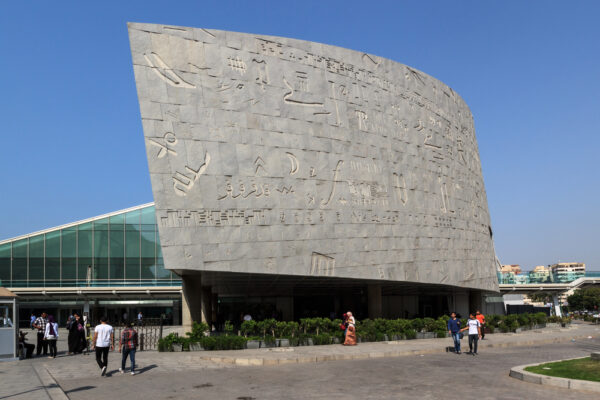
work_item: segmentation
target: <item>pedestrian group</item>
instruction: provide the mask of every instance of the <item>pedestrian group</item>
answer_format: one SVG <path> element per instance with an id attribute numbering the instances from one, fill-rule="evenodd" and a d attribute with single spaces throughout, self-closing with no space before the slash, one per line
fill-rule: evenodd
<path id="1" fill-rule="evenodd" d="M 447 324 L 448 331 L 452 338 L 454 343 L 454 352 L 457 354 L 461 354 L 461 344 L 460 340 L 464 337 L 463 331 L 468 331 L 469 354 L 474 356 L 478 354 L 478 343 L 479 339 L 483 340 L 485 335 L 484 331 L 485 317 L 479 310 L 475 313 L 470 313 L 465 327 L 461 327 L 461 322 L 456 313 L 452 312 Z"/>
<path id="2" fill-rule="evenodd" d="M 37 332 L 37 345 L 31 344 L 26 341 L 27 332 L 19 331 L 19 344 L 25 358 L 31 358 L 35 348 L 37 356 L 48 356 L 48 358 L 57 358 L 57 343 L 59 336 L 59 327 L 53 316 L 43 311 L 38 318 L 33 313 L 30 318 L 30 327 Z M 114 328 L 108 324 L 108 317 L 102 317 L 99 324 L 94 328 L 94 333 L 91 342 L 91 349 L 95 352 L 96 360 L 101 372 L 101 376 L 107 376 L 109 350 L 114 350 Z M 130 374 L 135 376 L 135 356 L 138 343 L 138 334 L 134 327 L 142 324 L 143 313 L 139 312 L 136 319 L 131 321 L 125 320 L 126 326 L 121 333 L 119 340 L 119 351 L 121 355 L 121 365 L 119 369 L 120 374 L 125 373 L 127 357 L 130 361 Z M 68 317 L 66 327 L 68 334 L 68 355 L 86 353 L 90 351 L 87 336 L 87 315 L 82 316 L 78 313 L 74 313 Z"/>

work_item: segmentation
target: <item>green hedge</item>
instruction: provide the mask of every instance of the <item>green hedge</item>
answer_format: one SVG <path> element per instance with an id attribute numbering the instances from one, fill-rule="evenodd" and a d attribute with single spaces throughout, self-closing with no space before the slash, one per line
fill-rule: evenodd
<path id="1" fill-rule="evenodd" d="M 274 344 L 277 338 L 287 338 L 292 346 L 304 345 L 308 344 L 308 339 L 312 339 L 313 345 L 321 345 L 334 343 L 334 338 L 343 341 L 343 332 L 340 328 L 341 320 L 325 318 L 304 318 L 299 321 L 278 321 L 271 319 L 260 321 L 244 321 L 240 329 L 242 336 L 231 335 L 232 325 L 228 325 L 227 335 L 217 336 L 208 336 L 209 328 L 205 323 L 194 322 L 191 332 L 186 333 L 186 337 L 181 337 L 173 333 L 158 341 L 159 351 L 171 351 L 173 344 L 181 344 L 187 350 L 191 343 L 198 343 L 206 350 L 225 350 L 245 348 L 247 340 L 261 340 L 270 344 Z M 417 333 L 432 332 L 437 338 L 446 337 L 448 316 L 444 316 L 436 319 L 431 318 L 401 319 L 386 319 L 380 318 L 359 320 L 356 324 L 356 335 L 362 341 L 379 341 L 399 339 L 416 339 Z M 548 322 L 557 322 L 563 324 L 570 323 L 570 318 L 553 316 L 548 317 L 542 312 L 533 314 L 495 315 L 486 316 L 486 326 L 490 331 L 513 332 L 518 328 L 542 325 Z M 466 326 L 466 319 L 461 319 L 461 326 Z"/>

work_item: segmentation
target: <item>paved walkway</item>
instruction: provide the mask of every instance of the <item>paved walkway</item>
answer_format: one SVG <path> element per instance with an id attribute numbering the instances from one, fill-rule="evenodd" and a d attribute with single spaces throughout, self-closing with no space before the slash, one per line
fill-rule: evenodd
<path id="1" fill-rule="evenodd" d="M 55 379 L 70 399 L 99 399 L 103 391 L 137 397 L 144 395 L 149 398 L 206 398 L 199 393 L 218 395 L 223 399 L 303 398 L 299 395 L 282 395 L 289 380 L 293 381 L 299 393 L 304 393 L 304 398 L 322 398 L 315 390 L 320 387 L 327 398 L 337 398 L 337 392 L 329 390 L 330 386 L 343 390 L 335 380 L 339 378 L 352 386 L 354 382 L 371 387 L 365 377 L 370 376 L 376 385 L 370 388 L 380 397 L 372 397 L 367 389 L 361 385 L 362 397 L 353 395 L 348 398 L 398 398 L 391 389 L 401 387 L 413 395 L 419 394 L 410 388 L 436 383 L 444 373 L 443 365 L 452 370 L 463 386 L 471 379 L 468 373 L 492 373 L 478 378 L 484 382 L 502 381 L 512 366 L 522 364 L 587 354 L 600 346 L 600 341 L 586 337 L 600 337 L 600 326 L 577 324 L 569 328 L 532 331 L 515 334 L 492 334 L 480 343 L 480 357 L 445 354 L 445 347 L 451 344 L 451 339 L 436 339 L 359 344 L 355 347 L 344 347 L 340 345 L 300 347 L 275 351 L 267 349 L 236 351 L 171 353 L 141 352 L 137 353 L 138 376 L 122 375 L 118 373 L 120 354 L 110 352 L 108 377 L 102 379 L 93 355 L 61 356 L 52 360 L 46 358 L 0 363 L 0 399 L 36 399 L 59 398 L 60 389 L 52 385 Z M 472 367 L 479 363 L 487 366 L 493 364 L 494 368 L 481 371 L 477 368 L 469 372 L 460 369 L 467 363 Z M 261 390 L 251 395 L 247 393 L 253 387 Z M 437 393 L 431 387 L 423 393 Z M 299 365 L 306 362 L 313 363 L 311 367 Z M 516 397 L 484 397 L 479 398 L 520 398 Z M 535 388 L 546 394 L 547 388 Z M 377 383 L 387 379 L 381 388 Z M 572 392 L 562 398 L 572 398 Z M 243 365 L 262 365 L 255 367 L 248 367 Z M 531 385 L 520 381 L 519 385 Z M 327 383 L 326 378 L 334 380 Z"/>

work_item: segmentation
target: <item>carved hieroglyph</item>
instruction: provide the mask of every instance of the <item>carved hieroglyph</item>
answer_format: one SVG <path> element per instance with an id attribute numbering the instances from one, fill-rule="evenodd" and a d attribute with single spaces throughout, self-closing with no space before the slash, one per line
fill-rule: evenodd
<path id="1" fill-rule="evenodd" d="M 261 273 L 433 283 L 494 290 L 497 286 L 489 215 L 471 113 L 462 99 L 447 85 L 413 68 L 372 55 L 306 41 L 229 32 L 145 24 L 129 24 L 133 61 L 160 237 L 167 269 Z"/>

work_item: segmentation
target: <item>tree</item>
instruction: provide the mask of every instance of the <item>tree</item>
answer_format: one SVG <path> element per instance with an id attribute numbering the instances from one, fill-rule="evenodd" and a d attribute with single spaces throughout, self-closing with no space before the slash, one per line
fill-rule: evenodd
<path id="1" fill-rule="evenodd" d="M 574 294 L 568 297 L 567 300 L 570 309 L 575 310 L 590 310 L 588 311 L 597 310 L 600 308 L 600 288 L 587 288 L 585 289 L 579 289 L 574 292 Z"/>
<path id="2" fill-rule="evenodd" d="M 535 292 L 527 295 L 532 302 L 538 302 L 547 303 L 552 302 L 552 296 L 550 293 L 546 292 Z"/>

